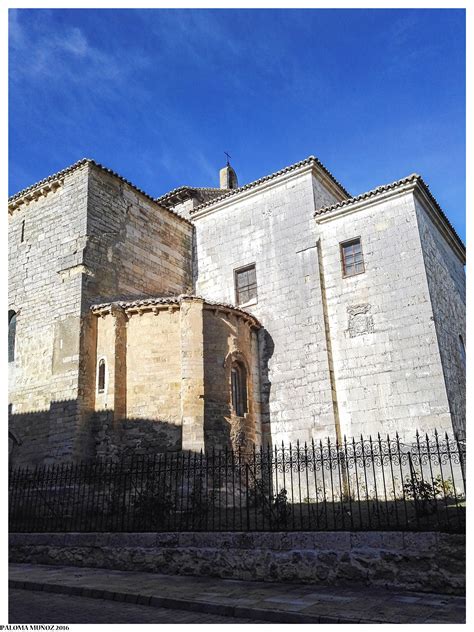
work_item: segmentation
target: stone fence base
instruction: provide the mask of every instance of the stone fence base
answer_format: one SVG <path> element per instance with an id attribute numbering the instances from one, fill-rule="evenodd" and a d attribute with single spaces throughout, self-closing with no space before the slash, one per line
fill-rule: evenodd
<path id="1" fill-rule="evenodd" d="M 387 532 L 261 533 L 206 533 L 82 533 L 10 534 L 10 562 L 83 566 L 185 575 L 214 576 L 233 579 L 281 582 L 301 582 L 322 585 L 362 585 L 442 593 L 463 594 L 465 589 L 465 536 L 430 532 L 416 533 Z"/>

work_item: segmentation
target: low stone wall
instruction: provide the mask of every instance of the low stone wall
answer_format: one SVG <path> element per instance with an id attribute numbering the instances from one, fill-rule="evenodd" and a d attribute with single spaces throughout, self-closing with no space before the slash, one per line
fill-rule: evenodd
<path id="1" fill-rule="evenodd" d="M 10 561 L 49 564 L 83 566 L 187 575 L 214 576 L 233 579 L 312 583 L 322 585 L 362 585 L 442 593 L 461 594 L 465 591 L 465 536 L 436 533 L 369 532 L 281 533 L 208 533 L 82 533 L 10 534 Z"/>

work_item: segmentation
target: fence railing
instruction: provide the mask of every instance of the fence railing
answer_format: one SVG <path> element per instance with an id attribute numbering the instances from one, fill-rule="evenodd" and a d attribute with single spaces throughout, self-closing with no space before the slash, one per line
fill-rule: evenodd
<path id="1" fill-rule="evenodd" d="M 9 524 L 11 532 L 94 532 L 192 531 L 397 530 L 405 531 L 434 530 L 461 533 L 465 527 L 465 440 L 435 433 L 431 437 L 417 434 L 414 443 L 403 443 L 398 437 L 346 439 L 340 442 L 330 440 L 237 452 L 196 453 L 182 452 L 115 462 L 102 461 L 10 470 L 9 485 Z"/>

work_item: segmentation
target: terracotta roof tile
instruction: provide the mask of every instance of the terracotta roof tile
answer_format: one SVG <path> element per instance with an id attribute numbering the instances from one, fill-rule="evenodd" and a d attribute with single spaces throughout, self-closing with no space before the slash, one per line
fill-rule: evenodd
<path id="1" fill-rule="evenodd" d="M 247 311 L 229 303 L 219 302 L 209 300 L 201 296 L 189 294 L 182 294 L 180 295 L 158 297 L 146 297 L 139 299 L 124 300 L 110 301 L 105 303 L 95 304 L 90 307 L 90 311 L 96 311 L 108 308 L 113 304 L 118 305 L 123 308 L 143 307 L 155 305 L 180 304 L 183 299 L 198 299 L 202 300 L 208 305 L 230 309 L 240 312 L 252 319 L 259 328 L 261 324 L 254 315 Z"/>
<path id="2" fill-rule="evenodd" d="M 454 228 L 427 185 L 419 174 L 413 173 L 406 177 L 388 184 L 380 186 L 354 197 L 349 198 L 338 203 L 323 207 L 315 211 L 314 216 L 316 217 L 330 212 L 334 210 L 348 206 L 354 203 L 372 198 L 385 192 L 390 191 L 409 183 L 414 182 L 418 183 L 429 198 L 448 226 L 459 245 L 465 252 L 465 246 L 461 239 Z"/>
<path id="3" fill-rule="evenodd" d="M 34 190 L 46 184 L 65 176 L 86 164 L 91 164 L 103 171 L 112 175 L 130 186 L 136 191 L 140 193 L 156 204 L 159 203 L 154 198 L 125 178 L 116 172 L 104 166 L 92 159 L 88 158 L 84 158 L 64 169 L 41 180 L 31 185 L 8 198 L 8 203 L 11 204 L 29 192 Z M 162 208 L 176 217 L 192 225 L 190 221 L 168 208 L 164 206 Z"/>
<path id="4" fill-rule="evenodd" d="M 345 195 L 350 196 L 350 195 L 340 182 L 338 182 L 329 170 L 314 156 L 309 156 L 309 157 L 292 165 L 286 167 L 278 171 L 235 189 L 228 190 L 222 195 L 214 199 L 200 205 L 191 211 L 191 215 L 222 200 L 255 187 L 286 173 L 293 171 L 305 165 L 314 164 L 319 166 L 341 190 Z"/>
<path id="5" fill-rule="evenodd" d="M 193 194 L 201 197 L 207 195 L 218 195 L 223 192 L 223 189 L 211 187 L 202 187 L 180 186 L 155 199 L 156 202 L 165 206 L 172 205 L 175 203 L 174 198 L 178 198 L 182 195 L 188 195 L 190 198 Z"/>

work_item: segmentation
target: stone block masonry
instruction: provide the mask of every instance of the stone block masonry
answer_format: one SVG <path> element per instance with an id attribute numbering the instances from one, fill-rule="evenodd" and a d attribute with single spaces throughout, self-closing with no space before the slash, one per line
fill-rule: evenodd
<path id="1" fill-rule="evenodd" d="M 203 533 L 85 533 L 9 534 L 10 562 L 80 566 L 132 571 L 143 571 L 176 575 L 192 575 L 218 577 L 233 579 L 291 583 L 305 583 L 323 586 L 361 586 L 464 595 L 465 587 L 465 536 L 437 533 L 365 532 L 283 533 Z"/>
<path id="2" fill-rule="evenodd" d="M 310 441 L 312 437 L 334 436 L 335 426 L 320 294 L 320 283 L 317 270 L 316 245 L 316 226 L 312 216 L 316 202 L 321 206 L 341 199 L 341 192 L 334 189 L 307 165 L 274 182 L 261 185 L 259 190 L 229 197 L 191 215 L 196 227 L 195 275 L 197 292 L 211 299 L 232 303 L 236 301 L 234 270 L 249 264 L 256 264 L 257 298 L 245 307 L 259 318 L 266 330 L 259 333 L 261 360 L 260 382 L 262 394 L 262 414 L 264 442 Z"/>
<path id="3" fill-rule="evenodd" d="M 9 352 L 11 462 L 17 466 L 118 455 L 118 437 L 126 450 L 163 450 L 184 448 L 193 450 L 286 443 L 386 434 L 411 441 L 415 430 L 431 433 L 434 429 L 465 434 L 465 248 L 423 180 L 416 174 L 352 198 L 314 156 L 239 188 L 230 164 L 225 169 L 225 189 L 180 187 L 155 200 L 117 174 L 86 158 L 9 199 L 10 227 Z M 358 273 L 347 271 L 343 256 L 348 242 L 357 241 Z"/>
<path id="4" fill-rule="evenodd" d="M 414 201 L 416 210 L 422 250 L 424 259 L 437 339 L 454 431 L 461 435 L 465 434 L 466 404 L 466 357 L 465 353 L 466 329 L 466 312 L 465 308 L 466 296 L 464 263 L 450 246 L 440 229 L 439 224 L 422 198 L 416 196 Z"/>
<path id="5" fill-rule="evenodd" d="M 9 364 L 10 428 L 18 439 L 12 457 L 16 464 L 36 464 L 95 457 L 89 418 L 94 411 L 95 377 L 95 331 L 89 309 L 98 296 L 101 300 L 157 294 L 177 294 L 189 291 L 192 283 L 192 224 L 160 206 L 129 183 L 87 159 L 62 172 L 48 184 L 16 201 L 11 206 L 9 233 L 9 309 L 17 314 L 15 357 Z M 116 330 L 113 347 L 117 353 L 109 370 L 121 372 L 125 341 Z M 109 405 L 122 417 L 126 406 L 124 389 L 119 387 Z"/>
<path id="6" fill-rule="evenodd" d="M 418 229 L 413 192 L 409 191 L 360 208 L 355 212 L 322 215 L 317 218 L 325 280 L 336 393 L 342 434 L 349 436 L 387 434 L 411 438 L 416 427 L 421 432 L 430 432 L 434 429 L 452 431 L 452 423 L 441 363 L 425 264 Z M 357 237 L 361 240 L 365 272 L 345 277 L 342 272 L 340 243 Z"/>
<path id="7" fill-rule="evenodd" d="M 84 165 L 56 181 L 56 186 L 17 208 L 10 216 L 9 257 L 9 308 L 17 313 L 17 322 L 14 360 L 9 362 L 10 424 L 22 443 L 16 448 L 19 459 L 34 464 L 72 457 L 74 450 L 74 439 L 79 416 L 78 404 L 78 379 L 80 359 L 81 303 L 82 282 L 84 271 L 82 253 L 87 241 L 87 210 L 88 166 Z"/>
<path id="8" fill-rule="evenodd" d="M 93 415 L 98 455 L 102 457 L 162 452 L 182 449 L 196 452 L 217 449 L 259 446 L 261 433 L 259 387 L 259 361 L 256 341 L 259 322 L 244 312 L 227 306 L 210 304 L 198 297 L 184 296 L 115 303 L 92 306 L 96 335 L 95 362 L 86 391 L 95 394 Z M 231 402 L 231 366 L 234 359 L 245 364 L 247 373 L 248 410 L 241 416 L 236 415 Z M 103 364 L 103 379 L 101 384 L 97 373 Z"/>

